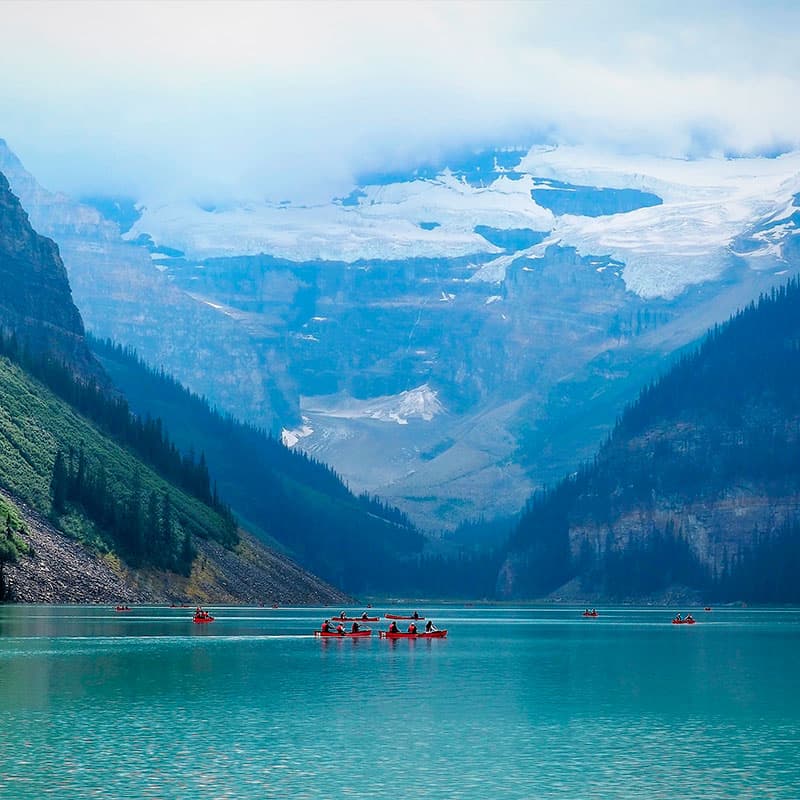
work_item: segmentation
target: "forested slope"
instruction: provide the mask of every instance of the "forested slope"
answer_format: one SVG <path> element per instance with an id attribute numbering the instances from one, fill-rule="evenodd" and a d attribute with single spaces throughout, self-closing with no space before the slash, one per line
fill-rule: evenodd
<path id="1" fill-rule="evenodd" d="M 546 595 L 577 579 L 586 596 L 641 597 L 677 584 L 691 587 L 710 596 L 768 602 L 800 601 L 800 308 L 800 287 L 794 279 L 709 333 L 700 347 L 643 390 L 637 402 L 627 409 L 593 462 L 545 493 L 532 499 L 508 547 L 497 588 L 502 596 L 533 597 Z"/>
<path id="2" fill-rule="evenodd" d="M 336 585 L 353 592 L 397 590 L 411 585 L 411 566 L 423 550 L 424 538 L 401 512 L 373 497 L 353 495 L 330 468 L 288 448 L 268 433 L 212 410 L 204 399 L 192 394 L 164 372 L 151 369 L 132 351 L 105 341 L 90 339 L 92 349 L 116 385 L 125 393 L 134 411 L 143 418 L 150 416 L 162 419 L 179 446 L 186 451 L 190 447 L 201 449 L 219 493 L 243 519 L 269 543 L 277 543 L 307 568 Z"/>

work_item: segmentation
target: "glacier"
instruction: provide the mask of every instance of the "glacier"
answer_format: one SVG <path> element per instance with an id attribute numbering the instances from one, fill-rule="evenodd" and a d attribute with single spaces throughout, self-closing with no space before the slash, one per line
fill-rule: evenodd
<path id="1" fill-rule="evenodd" d="M 158 245 L 177 248 L 193 259 L 264 254 L 295 261 L 326 260 L 352 263 L 367 259 L 449 258 L 481 254 L 496 255 L 498 260 L 481 266 L 475 280 L 501 282 L 512 255 L 480 234 L 479 230 L 543 232 L 544 243 L 513 251 L 519 256 L 537 257 L 548 243 L 575 248 L 580 255 L 606 255 L 623 264 L 622 276 L 628 290 L 644 298 L 674 298 L 690 286 L 717 279 L 741 253 L 732 245 L 754 220 L 785 210 L 800 189 L 800 153 L 793 152 L 774 158 L 708 158 L 696 160 L 610 154 L 578 146 L 532 147 L 515 165 L 484 172 L 480 183 L 445 167 L 434 175 L 354 187 L 351 197 L 311 206 L 266 201 L 208 211 L 189 201 L 179 204 L 140 203 L 141 216 L 124 236 L 131 241 L 145 235 Z M 638 191 L 661 202 L 620 213 L 602 213 L 602 205 L 583 214 L 556 214 L 536 202 L 533 195 L 553 188 L 556 180 L 559 192 L 574 187 Z M 780 255 L 765 245 L 761 253 L 745 254 L 758 270 L 758 258 Z"/>

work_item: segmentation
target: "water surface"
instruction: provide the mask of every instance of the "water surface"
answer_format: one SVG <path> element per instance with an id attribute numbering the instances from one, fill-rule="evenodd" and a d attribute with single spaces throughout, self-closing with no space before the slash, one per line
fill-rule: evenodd
<path id="1" fill-rule="evenodd" d="M 604 798 L 762 798 L 796 800 L 800 795 L 800 705 L 797 688 L 800 659 L 800 610 L 695 610 L 699 625 L 671 626 L 671 609 L 602 609 L 599 619 L 582 619 L 579 608 L 441 607 L 421 609 L 450 631 L 446 641 L 318 640 L 309 634 L 332 609 L 218 608 L 211 626 L 192 625 L 190 609 L 138 608 L 120 615 L 109 608 L 0 606 L 0 800 L 44 798 L 305 798 Z"/>

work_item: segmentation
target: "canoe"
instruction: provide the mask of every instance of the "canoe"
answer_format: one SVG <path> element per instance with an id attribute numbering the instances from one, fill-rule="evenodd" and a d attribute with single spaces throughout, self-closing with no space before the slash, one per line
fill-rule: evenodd
<path id="1" fill-rule="evenodd" d="M 193 619 L 194 623 L 199 624 L 203 624 L 213 622 L 215 618 L 212 616 L 203 617 L 195 616 Z"/>
<path id="2" fill-rule="evenodd" d="M 128 607 L 116 607 L 115 610 L 117 612 L 128 612 L 132 610 Z"/>
<path id="3" fill-rule="evenodd" d="M 399 632 L 395 633 L 387 631 L 379 631 L 379 638 L 391 639 L 408 638 L 412 639 L 425 638 L 446 638 L 447 634 L 447 629 L 443 630 L 440 630 L 428 632 L 410 633 L 406 632 Z"/>
<path id="4" fill-rule="evenodd" d="M 332 617 L 333 621 L 338 623 L 339 621 L 346 622 L 364 622 L 368 621 L 375 622 L 379 621 L 379 617 L 343 617 Z"/>
<path id="5" fill-rule="evenodd" d="M 372 633 L 372 629 L 365 629 L 354 632 L 339 633 L 335 631 L 328 632 L 318 631 L 320 630 L 314 631 L 314 635 L 320 637 L 332 637 L 336 638 L 357 637 L 369 637 Z"/>
<path id="6" fill-rule="evenodd" d="M 689 620 L 680 620 L 672 619 L 672 624 L 678 625 L 687 624 L 691 625 L 696 623 L 696 620 L 693 619 Z"/>
<path id="7" fill-rule="evenodd" d="M 421 620 L 425 620 L 424 616 L 415 617 L 410 615 L 409 616 L 390 614 L 389 613 L 385 614 L 385 619 L 404 620 L 414 620 L 416 621 Z"/>
<path id="8" fill-rule="evenodd" d="M 589 617 L 594 618 L 599 617 L 599 613 L 587 613 L 585 612 L 581 615 L 584 617 Z"/>

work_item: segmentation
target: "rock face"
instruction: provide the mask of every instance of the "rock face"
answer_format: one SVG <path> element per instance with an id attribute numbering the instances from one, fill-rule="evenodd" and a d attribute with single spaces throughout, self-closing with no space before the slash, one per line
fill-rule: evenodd
<path id="1" fill-rule="evenodd" d="M 25 343 L 35 353 L 52 355 L 70 364 L 76 372 L 85 377 L 92 377 L 103 380 L 102 371 L 89 352 L 85 341 L 83 324 L 77 308 L 73 302 L 68 278 L 56 244 L 51 240 L 36 233 L 31 226 L 27 215 L 16 196 L 11 192 L 6 177 L 0 172 L 0 284 L 3 288 L 0 294 L 0 326 L 7 334 L 14 333 L 20 343 Z"/>

